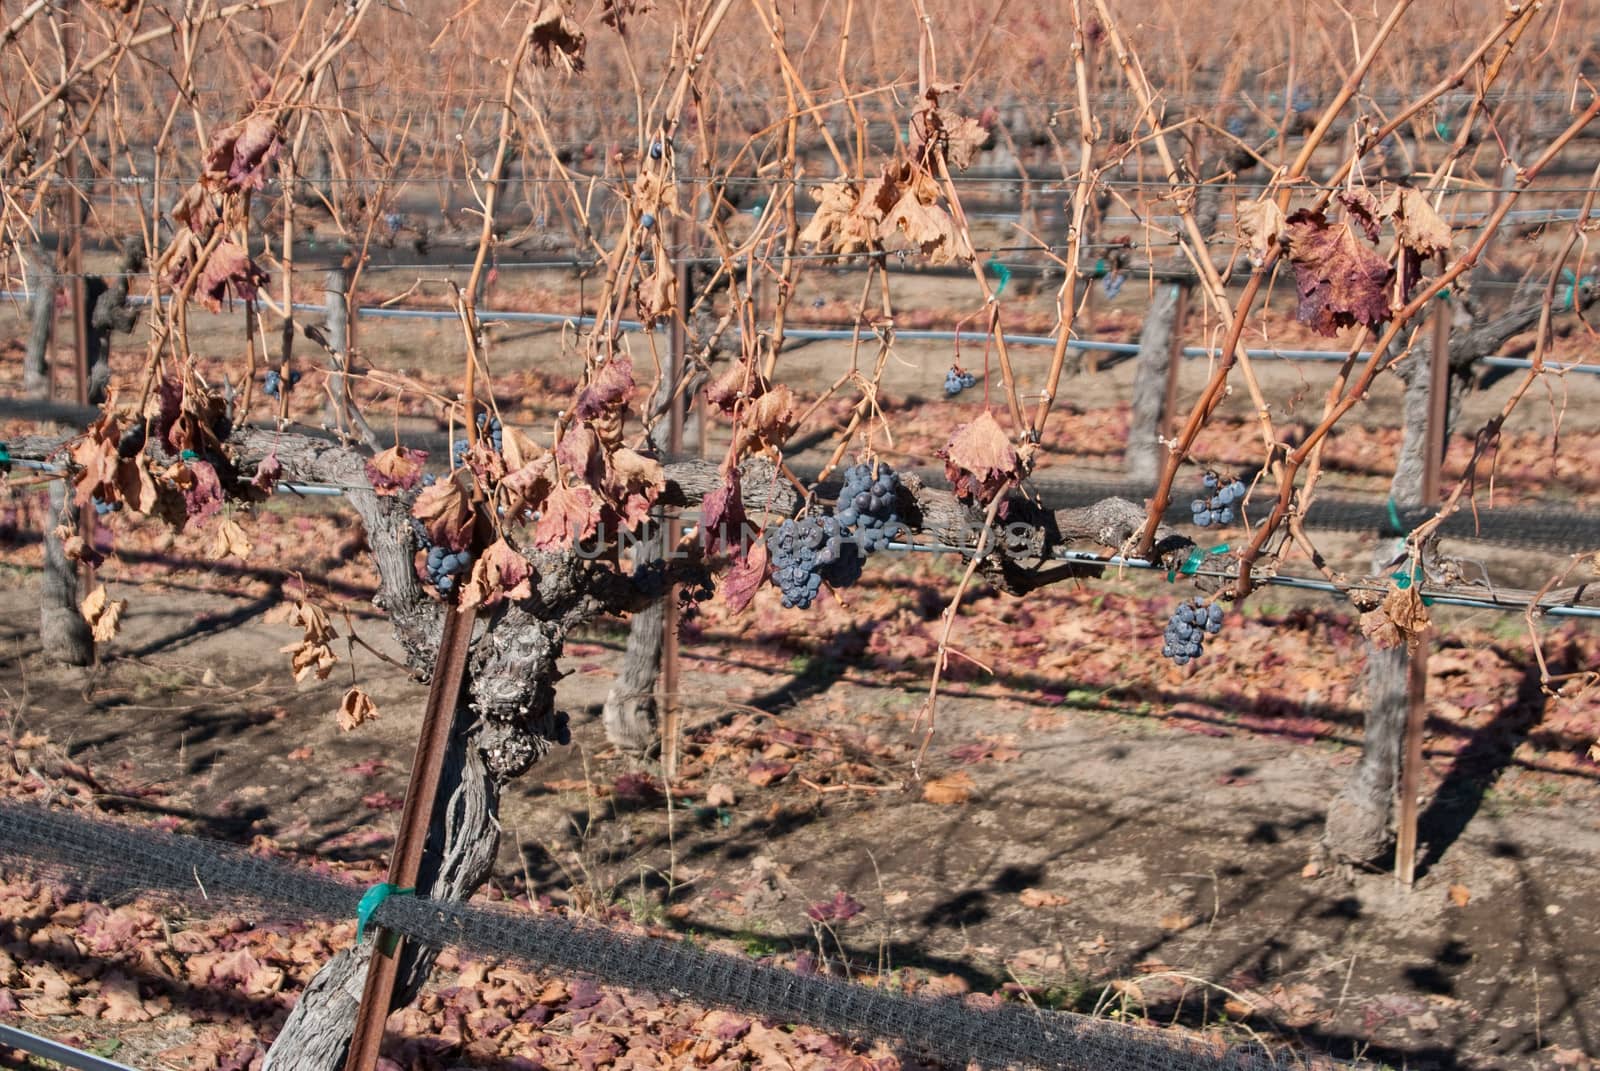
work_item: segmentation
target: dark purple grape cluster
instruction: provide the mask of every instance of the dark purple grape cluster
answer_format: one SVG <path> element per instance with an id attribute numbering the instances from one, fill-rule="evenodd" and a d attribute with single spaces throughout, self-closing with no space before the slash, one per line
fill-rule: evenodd
<path id="1" fill-rule="evenodd" d="M 469 575 L 473 556 L 465 550 L 452 552 L 443 547 L 435 545 L 428 549 L 426 560 L 426 574 L 429 581 L 441 595 L 449 596 L 457 589 L 459 578 Z"/>
<path id="2" fill-rule="evenodd" d="M 680 583 L 678 591 L 680 617 L 684 620 L 692 620 L 698 616 L 700 604 L 709 601 L 715 595 L 715 584 L 710 570 L 702 568 L 693 578 L 686 578 Z"/>
<path id="3" fill-rule="evenodd" d="M 275 398 L 279 397 L 283 387 L 283 381 L 279 369 L 270 369 L 265 372 L 263 387 L 264 392 L 268 397 Z M 302 373 L 298 371 L 292 371 L 288 380 L 290 390 L 299 383 L 302 377 Z"/>
<path id="4" fill-rule="evenodd" d="M 847 552 L 839 522 L 833 518 L 814 515 L 798 519 L 788 518 L 765 536 L 773 580 L 780 588 L 784 608 L 808 609 L 817 595 L 825 575 Z"/>
<path id="5" fill-rule="evenodd" d="M 1204 636 L 1220 633 L 1224 612 L 1220 604 L 1214 603 L 1208 605 L 1203 598 L 1196 597 L 1180 604 L 1168 622 L 1164 632 L 1162 655 L 1181 666 L 1202 655 Z"/>
<path id="6" fill-rule="evenodd" d="M 834 517 L 843 533 L 853 539 L 864 553 L 872 553 L 904 530 L 893 508 L 901 485 L 899 477 L 889 466 L 880 462 L 875 466 L 869 463 L 856 464 L 844 471 L 844 485 L 834 511 Z"/>
<path id="7" fill-rule="evenodd" d="M 486 438 L 496 453 L 502 452 L 503 446 L 503 432 L 500 420 L 485 412 L 479 412 L 477 422 L 480 438 Z M 455 442 L 452 449 L 455 466 L 459 466 L 463 463 L 469 448 L 468 440 L 464 437 Z"/>
<path id="8" fill-rule="evenodd" d="M 968 371 L 962 370 L 953 365 L 947 372 L 944 383 L 945 394 L 952 397 L 960 394 L 963 390 L 973 388 L 977 381 L 975 375 Z"/>
<path id="9" fill-rule="evenodd" d="M 1219 527 L 1232 524 L 1235 519 L 1235 507 L 1243 502 L 1247 493 L 1247 486 L 1237 478 L 1224 486 L 1218 475 L 1208 471 L 1204 477 L 1205 497 L 1196 499 L 1191 502 L 1194 523 L 1201 528 Z"/>
<path id="10" fill-rule="evenodd" d="M 119 501 L 106 502 L 97 497 L 93 497 L 91 502 L 97 516 L 104 516 L 122 509 L 122 503 Z"/>

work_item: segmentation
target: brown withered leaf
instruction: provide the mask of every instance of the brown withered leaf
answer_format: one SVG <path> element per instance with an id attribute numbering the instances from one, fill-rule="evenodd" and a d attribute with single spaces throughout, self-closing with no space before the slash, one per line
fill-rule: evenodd
<path id="1" fill-rule="evenodd" d="M 278 153 L 280 146 L 279 130 L 274 116 L 266 112 L 258 112 L 215 133 L 205 159 L 206 182 L 226 192 L 263 189 L 265 185 L 267 168 Z"/>
<path id="2" fill-rule="evenodd" d="M 555 457 L 566 479 L 584 484 L 594 488 L 601 488 L 607 479 L 605 452 L 597 432 L 587 422 L 579 422 L 569 427 L 556 446 Z"/>
<path id="3" fill-rule="evenodd" d="M 230 518 L 225 518 L 218 527 L 210 553 L 211 560 L 220 560 L 231 555 L 243 561 L 247 560 L 254 549 L 252 543 L 240 525 Z"/>
<path id="4" fill-rule="evenodd" d="M 1350 220 L 1360 226 L 1369 241 L 1377 242 L 1380 232 L 1380 206 L 1376 197 L 1370 190 L 1364 187 L 1355 187 L 1338 192 L 1336 198 L 1345 209 Z"/>
<path id="5" fill-rule="evenodd" d="M 639 280 L 636 293 L 640 319 L 651 326 L 671 318 L 677 304 L 678 290 L 676 270 L 670 263 L 663 260 L 658 262 L 654 271 L 648 278 Z"/>
<path id="6" fill-rule="evenodd" d="M 941 151 L 950 165 L 961 170 L 968 168 L 989 138 L 989 131 L 977 120 L 941 106 L 941 97 L 958 93 L 962 86 L 955 83 L 935 83 L 928 86 L 923 101 L 916 110 L 913 125 L 919 135 L 919 147 L 931 143 Z"/>
<path id="7" fill-rule="evenodd" d="M 712 554 L 723 548 L 739 549 L 747 519 L 743 503 L 740 472 L 736 468 L 728 471 L 721 486 L 703 497 L 700 508 L 699 525 L 707 552 Z"/>
<path id="8" fill-rule="evenodd" d="M 945 462 L 945 474 L 958 497 L 988 504 L 1008 482 L 1021 476 L 1018 456 L 1005 433 L 991 413 L 986 410 L 971 422 L 958 427 L 946 445 L 937 453 Z"/>
<path id="9" fill-rule="evenodd" d="M 99 1017 L 104 1021 L 118 1023 L 149 1022 L 154 1016 L 141 1000 L 136 982 L 126 974 L 114 970 L 103 975 L 99 981 L 101 995 L 105 1003 Z"/>
<path id="10" fill-rule="evenodd" d="M 1413 645 L 1420 635 L 1430 627 L 1431 623 L 1428 612 L 1415 585 L 1402 588 L 1393 581 L 1380 607 L 1361 614 L 1360 627 L 1363 635 L 1379 649 L 1390 649 L 1403 641 Z"/>
<path id="11" fill-rule="evenodd" d="M 535 571 L 527 559 L 502 538 L 488 546 L 474 563 L 471 575 L 461 594 L 460 605 L 462 609 L 477 605 L 492 606 L 506 599 L 520 600 L 532 597 L 531 582 Z"/>
<path id="12" fill-rule="evenodd" d="M 1448 898 L 1458 907 L 1466 907 L 1470 901 L 1472 895 L 1468 887 L 1458 884 L 1451 884 L 1448 889 Z"/>
<path id="13" fill-rule="evenodd" d="M 147 456 L 141 453 L 132 458 L 123 459 L 118 463 L 116 481 L 120 499 L 130 511 L 140 514 L 151 515 L 156 512 L 160 496 Z"/>
<path id="14" fill-rule="evenodd" d="M 1033 887 L 1027 887 L 1019 895 L 1019 899 L 1023 906 L 1034 908 L 1039 908 L 1061 906 L 1070 902 L 1070 898 L 1060 894 L 1052 893 Z"/>
<path id="15" fill-rule="evenodd" d="M 665 485 L 665 472 L 660 462 L 624 447 L 610 453 L 607 493 L 625 525 L 632 527 L 641 524 L 648 519 L 651 510 Z"/>
<path id="16" fill-rule="evenodd" d="M 733 415 L 742 401 L 760 397 L 765 391 L 766 385 L 752 358 L 745 358 L 733 364 L 720 376 L 705 387 L 706 399 L 726 415 Z"/>
<path id="17" fill-rule="evenodd" d="M 231 240 L 223 240 L 206 260 L 195 288 L 195 294 L 213 312 L 220 311 L 223 301 L 231 297 L 246 301 L 254 299 L 259 289 L 268 284 L 268 276 L 249 256 L 243 248 Z"/>
<path id="18" fill-rule="evenodd" d="M 798 416 L 796 399 L 788 386 L 780 384 L 763 394 L 744 412 L 736 433 L 737 443 L 736 454 L 741 457 L 761 451 L 780 449 L 792 433 Z"/>
<path id="19" fill-rule="evenodd" d="M 1270 198 L 1263 200 L 1249 201 L 1239 204 L 1235 212 L 1235 228 L 1241 242 L 1246 247 L 1251 265 L 1257 267 L 1263 264 L 1282 236 L 1284 224 L 1284 216 L 1275 199 Z"/>
<path id="20" fill-rule="evenodd" d="M 577 397 L 573 411 L 576 418 L 583 421 L 594 420 L 607 411 L 619 411 L 626 406 L 635 384 L 631 359 L 626 356 L 618 354 L 591 370 Z"/>
<path id="21" fill-rule="evenodd" d="M 470 543 L 474 517 L 471 503 L 461 485 L 453 478 L 446 477 L 423 489 L 412 508 L 412 514 L 424 527 L 432 543 L 458 551 L 466 549 Z"/>
<path id="22" fill-rule="evenodd" d="M 502 451 L 504 455 L 508 472 L 514 472 L 547 456 L 547 451 L 524 432 L 509 425 L 504 425 L 502 431 Z"/>
<path id="23" fill-rule="evenodd" d="M 1423 192 L 1411 187 L 1398 187 L 1387 195 L 1382 203 L 1381 214 L 1392 221 L 1398 239 L 1403 246 L 1425 258 L 1448 251 L 1452 241 L 1452 233 L 1448 224 L 1438 215 Z"/>
<path id="24" fill-rule="evenodd" d="M 296 682 L 304 680 L 306 676 L 313 674 L 320 680 L 326 680 L 338 659 L 331 648 L 331 642 L 338 637 L 325 612 L 315 605 L 293 595 L 291 590 L 285 590 L 289 600 L 265 615 L 267 623 L 284 623 L 303 629 L 303 635 L 300 641 L 282 647 L 280 652 L 291 654 L 291 669 Z"/>
<path id="25" fill-rule="evenodd" d="M 571 73 L 584 71 L 585 36 L 578 24 L 567 15 L 563 4 L 557 0 L 547 0 L 535 16 L 531 28 L 536 61 L 547 68 L 559 65 Z"/>
<path id="26" fill-rule="evenodd" d="M 92 637 L 96 643 L 107 643 L 115 637 L 119 629 L 121 616 L 128 604 L 126 599 L 110 600 L 105 585 L 99 584 L 81 601 L 79 607 L 81 614 L 90 627 Z"/>
<path id="27" fill-rule="evenodd" d="M 1382 213 L 1393 222 L 1401 251 L 1401 294 L 1408 298 L 1421 277 L 1421 266 L 1427 260 L 1449 250 L 1452 236 L 1449 226 L 1435 211 L 1423 192 L 1410 187 L 1401 187 L 1394 190 L 1383 200 Z"/>
<path id="28" fill-rule="evenodd" d="M 1321 213 L 1303 209 L 1288 217 L 1289 254 L 1294 268 L 1300 301 L 1296 318 L 1324 336 L 1334 336 L 1339 330 L 1360 324 L 1373 328 L 1391 317 L 1387 290 L 1393 274 L 1390 264 L 1359 236 L 1348 222 L 1330 224 Z"/>
<path id="29" fill-rule="evenodd" d="M 969 802 L 976 789 L 976 783 L 969 773 L 962 771 L 943 778 L 926 781 L 923 786 L 923 797 L 925 801 L 936 804 L 957 804 Z"/>
<path id="30" fill-rule="evenodd" d="M 414 450 L 401 446 L 395 446 L 384 450 L 365 463 L 366 474 L 374 489 L 379 495 L 389 495 L 413 489 L 421 480 L 427 455 L 425 451 Z"/>
<path id="31" fill-rule="evenodd" d="M 55 538 L 60 542 L 63 555 L 70 561 L 86 562 L 97 565 L 102 559 L 100 555 L 92 550 L 75 528 L 61 525 L 54 529 Z"/>
<path id="32" fill-rule="evenodd" d="M 719 594 L 732 612 L 736 614 L 746 609 L 765 580 L 768 569 L 768 554 L 764 540 L 755 540 L 742 561 L 736 561 L 723 577 L 719 587 Z"/>
<path id="33" fill-rule="evenodd" d="M 351 731 L 368 721 L 377 719 L 379 715 L 378 709 L 371 697 L 360 688 L 352 686 L 343 695 L 336 715 L 338 727 L 343 732 Z"/>
<path id="34" fill-rule="evenodd" d="M 120 428 L 115 414 L 107 413 L 92 424 L 69 450 L 76 504 L 82 507 L 98 496 L 103 502 L 113 502 L 121 499 L 117 484 L 119 463 L 118 450 Z"/>
<path id="35" fill-rule="evenodd" d="M 533 533 L 535 546 L 544 551 L 556 551 L 565 549 L 592 536 L 597 529 L 599 509 L 593 494 L 588 487 L 572 487 L 559 484 L 551 488 L 543 503 L 540 516 Z"/>

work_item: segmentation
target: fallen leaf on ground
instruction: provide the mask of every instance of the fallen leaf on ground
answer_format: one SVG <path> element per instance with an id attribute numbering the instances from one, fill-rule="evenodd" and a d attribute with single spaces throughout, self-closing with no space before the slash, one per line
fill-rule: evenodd
<path id="1" fill-rule="evenodd" d="M 976 785 L 971 775 L 963 771 L 946 777 L 925 782 L 923 789 L 923 797 L 925 801 L 936 804 L 955 804 L 968 802 L 976 789 Z"/>
<path id="2" fill-rule="evenodd" d="M 1044 891 L 1037 888 L 1030 887 L 1023 890 L 1019 895 L 1019 899 L 1024 906 L 1035 908 L 1061 906 L 1070 902 L 1069 898 L 1063 895 Z"/>
<path id="3" fill-rule="evenodd" d="M 1467 887 L 1459 884 L 1451 884 L 1448 890 L 1448 897 L 1457 907 L 1465 907 L 1470 902 L 1471 892 Z"/>

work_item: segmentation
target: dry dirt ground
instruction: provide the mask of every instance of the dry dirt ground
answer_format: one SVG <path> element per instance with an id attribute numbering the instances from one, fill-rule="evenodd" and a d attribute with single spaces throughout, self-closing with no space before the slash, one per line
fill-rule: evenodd
<path id="1" fill-rule="evenodd" d="M 596 713 L 619 661 L 624 626 L 605 622 L 569 645 L 560 703 L 574 715 L 574 739 L 506 794 L 499 886 L 592 913 L 612 911 L 782 961 L 808 951 L 870 977 L 902 975 L 1099 1014 L 1254 1031 L 1408 1068 L 1576 1068 L 1600 1048 L 1600 766 L 1583 758 L 1600 715 L 1542 699 L 1519 620 L 1482 613 L 1442 616 L 1447 642 L 1436 661 L 1421 875 L 1409 891 L 1384 874 L 1311 867 L 1324 808 L 1357 755 L 1361 698 L 1350 622 L 1327 600 L 1268 591 L 1225 634 L 1204 672 L 1180 673 L 1156 657 L 1167 589 L 1151 580 L 1112 578 L 1011 608 L 991 592 L 967 615 L 999 676 L 953 671 L 923 775 L 949 786 L 929 799 L 912 768 L 930 657 L 928 626 L 953 588 L 954 566 L 934 563 L 886 572 L 859 609 L 890 624 L 780 617 L 774 602 L 742 621 L 713 617 L 686 638 L 684 765 L 676 780 L 607 749 Z M 36 546 L 8 543 L 0 573 L 0 694 L 10 741 L 44 737 L 42 772 L 69 785 L 92 777 L 102 807 L 236 842 L 264 835 L 286 848 L 343 860 L 381 860 L 390 843 L 425 691 L 362 650 L 351 657 L 381 719 L 343 734 L 331 715 L 351 679 L 342 663 L 329 682 L 294 686 L 286 674 L 287 628 L 263 622 L 286 571 L 305 570 L 319 591 L 364 608 L 360 539 L 333 503 L 278 503 L 276 533 L 247 568 L 206 564 L 193 541 L 127 544 L 112 573 L 131 606 L 105 664 L 88 674 L 51 668 L 36 647 Z M 1509 429 L 1537 445 L 1563 419 L 1561 476 L 1520 497 L 1592 504 L 1600 381 L 1577 376 L 1521 411 Z M 1073 380 L 1062 406 L 1063 466 L 1114 473 L 1117 406 L 1128 399 L 1132 365 Z M 368 322 L 361 340 L 390 370 L 447 371 L 460 347 L 452 326 Z M 907 405 L 936 404 L 949 346 L 906 342 L 889 364 L 885 394 Z M 971 392 L 947 409 L 915 412 L 897 427 L 896 456 L 922 461 L 982 396 Z M 1325 368 L 1263 364 L 1264 389 L 1303 416 L 1319 409 Z M 497 367 L 537 367 L 560 356 L 560 332 L 503 329 Z M 788 374 L 804 390 L 835 377 L 848 352 L 820 343 L 795 349 Z M 1489 550 L 1497 583 L 1536 587 L 1562 559 Z M 1377 491 L 1386 460 L 1357 437 L 1334 484 Z M 1253 453 L 1241 391 L 1227 405 L 1238 422 L 1203 444 L 1222 460 Z M 865 909 L 846 921 L 815 924 L 807 909 L 844 893 Z M 1326 545 L 1335 563 L 1365 571 L 1371 542 L 1342 536 Z M 1138 323 L 1129 299 L 1098 312 L 1101 332 L 1126 337 Z M 1396 419 L 1400 392 L 1385 380 L 1363 415 L 1373 425 Z M 1498 409 L 1511 381 L 1469 398 L 1463 429 Z M 197 338 L 232 353 L 227 324 L 196 315 Z M 1592 632 L 1563 633 L 1578 664 L 1594 665 Z M 1187 362 L 1181 387 L 1189 400 L 1204 380 L 1204 362 Z M 388 650 L 382 621 L 356 618 L 363 638 Z M 1024 376 L 1037 381 L 1047 351 L 1019 354 Z M 511 392 L 502 401 L 537 413 L 545 399 Z"/>
<path id="2" fill-rule="evenodd" d="M 1594 767 L 1549 773 L 1513 757 L 1520 726 L 1495 722 L 1454 761 L 1434 760 L 1441 779 L 1424 813 L 1422 877 L 1409 891 L 1384 874 L 1309 870 L 1323 809 L 1354 758 L 1355 704 L 1318 712 L 1331 728 L 1310 739 L 1240 727 L 1204 696 L 1175 693 L 1155 702 L 1115 701 L 1066 680 L 1014 680 L 1001 699 L 952 684 L 926 770 L 966 802 L 930 803 L 913 778 L 911 718 L 923 685 L 877 675 L 865 657 L 800 657 L 774 669 L 732 639 L 687 650 L 687 758 L 670 808 L 660 791 L 662 769 L 608 752 L 595 714 L 619 656 L 620 630 L 601 628 L 570 649 L 560 703 L 574 714 L 574 743 L 535 769 L 506 795 L 500 884 L 592 912 L 603 904 L 702 937 L 732 937 L 754 955 L 847 954 L 860 973 L 925 972 L 943 985 L 1018 992 L 1058 1007 L 1196 1024 L 1233 1020 L 1319 1048 L 1412 1068 L 1571 1067 L 1600 1044 L 1599 798 Z M 36 646 L 31 569 L 6 570 L 0 597 L 0 671 L 11 733 L 46 736 L 65 773 L 94 777 L 104 806 L 146 819 L 175 818 L 186 831 L 238 841 L 265 834 L 283 846 L 330 858 L 380 858 L 389 844 L 424 692 L 364 653 L 354 663 L 383 716 L 349 734 L 333 726 L 345 668 L 324 684 L 292 685 L 283 670 L 285 628 L 262 623 L 270 598 L 230 598 L 173 584 L 139 589 L 111 660 L 90 674 L 49 668 Z M 806 908 L 844 892 L 866 909 L 849 921 L 817 926 Z M 811 763 L 847 765 L 862 787 L 821 790 L 805 783 Z M 368 621 L 361 634 L 384 648 L 381 622 Z"/>

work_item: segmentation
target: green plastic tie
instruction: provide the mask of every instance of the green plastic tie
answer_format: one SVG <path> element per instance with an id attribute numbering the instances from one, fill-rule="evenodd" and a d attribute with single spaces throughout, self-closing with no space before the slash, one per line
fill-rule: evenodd
<path id="1" fill-rule="evenodd" d="M 9 464 L 12 459 L 5 443 L 0 443 L 0 464 Z"/>
<path id="2" fill-rule="evenodd" d="M 1562 269 L 1561 278 L 1567 285 L 1565 300 L 1562 306 L 1562 311 L 1570 311 L 1575 308 L 1576 295 L 1579 288 L 1591 285 L 1594 281 L 1592 277 L 1586 276 L 1580 280 L 1571 269 Z"/>
<path id="3" fill-rule="evenodd" d="M 1095 263 L 1092 270 L 1094 277 L 1099 278 L 1105 276 L 1108 272 L 1108 266 L 1105 258 L 1098 258 Z"/>
<path id="4" fill-rule="evenodd" d="M 1438 136 L 1443 140 L 1449 140 L 1452 136 L 1452 128 L 1450 124 L 1444 120 L 1440 120 L 1436 123 L 1435 130 Z"/>
<path id="5" fill-rule="evenodd" d="M 362 896 L 358 906 L 358 921 L 357 944 L 364 943 L 365 934 L 372 916 L 387 898 L 392 895 L 414 895 L 415 888 L 397 888 L 388 882 L 380 882 L 369 887 Z"/>
<path id="6" fill-rule="evenodd" d="M 1195 575 L 1206 557 L 1219 555 L 1227 553 L 1230 549 L 1229 544 L 1223 543 L 1206 550 L 1198 547 L 1193 548 L 1179 570 L 1185 576 Z"/>
<path id="7" fill-rule="evenodd" d="M 1408 535 L 1409 531 L 1404 524 L 1394 501 L 1391 497 L 1387 502 L 1388 519 L 1394 532 L 1400 536 Z"/>
<path id="8" fill-rule="evenodd" d="M 1012 271 L 995 257 L 985 263 L 985 268 L 994 274 L 999 280 L 995 293 L 996 297 L 1000 296 L 1005 290 L 1012 276 Z"/>
<path id="9" fill-rule="evenodd" d="M 199 456 L 196 452 L 190 449 L 186 449 L 181 452 L 180 458 L 184 461 L 191 461 L 198 460 Z"/>

